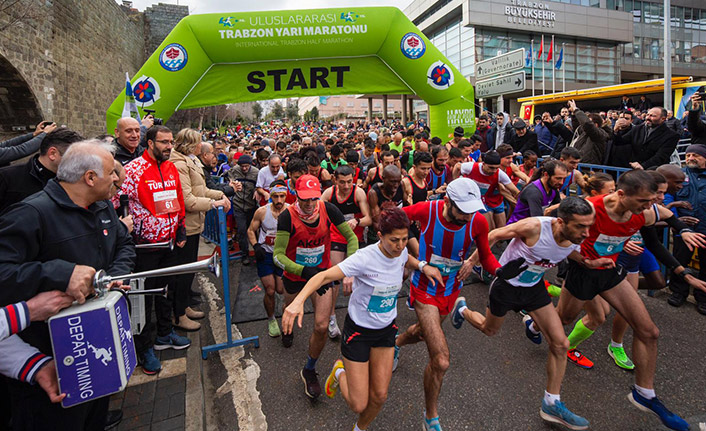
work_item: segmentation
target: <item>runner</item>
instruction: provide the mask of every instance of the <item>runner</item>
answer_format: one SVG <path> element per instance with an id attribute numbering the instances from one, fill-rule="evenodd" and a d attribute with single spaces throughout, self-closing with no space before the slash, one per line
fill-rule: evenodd
<path id="1" fill-rule="evenodd" d="M 519 167 L 520 171 L 530 178 L 534 175 L 534 173 L 537 168 L 537 162 L 538 158 L 537 154 L 530 150 L 527 150 L 523 155 L 523 163 Z M 527 184 L 524 180 L 520 179 L 515 183 L 519 190 L 522 190 Z"/>
<path id="2" fill-rule="evenodd" d="M 367 429 L 385 402 L 391 377 L 396 333 L 397 297 L 402 286 L 404 269 L 419 269 L 437 284 L 442 282 L 438 269 L 426 265 L 407 253 L 405 246 L 407 241 L 409 220 L 404 212 L 390 203 L 386 203 L 382 213 L 378 243 L 360 250 L 339 264 L 313 277 L 285 311 L 283 318 L 283 328 L 286 334 L 291 331 L 296 320 L 301 328 L 304 301 L 322 286 L 343 278 L 353 277 L 352 291 L 341 344 L 341 354 L 343 358 L 335 361 L 332 371 L 326 381 L 326 395 L 333 398 L 339 389 L 350 409 L 359 416 L 353 430 L 360 431 Z"/>
<path id="3" fill-rule="evenodd" d="M 308 172 L 307 162 L 299 157 L 291 157 L 287 165 L 287 174 L 288 178 L 286 182 L 287 190 L 286 204 L 292 204 L 296 203 L 296 197 L 295 186 L 297 179 Z"/>
<path id="4" fill-rule="evenodd" d="M 480 259 L 486 270 L 494 275 L 500 266 L 490 250 L 487 239 L 488 227 L 485 218 L 478 213 L 484 208 L 479 188 L 472 180 L 461 178 L 451 182 L 446 190 L 446 195 L 443 200 L 423 202 L 404 208 L 411 221 L 419 221 L 422 227 L 420 239 L 420 257 L 423 263 L 439 268 L 443 281 L 442 285 L 432 284 L 425 274 L 415 271 L 411 279 L 409 302 L 418 316 L 418 323 L 411 326 L 396 339 L 394 370 L 397 365 L 400 347 L 425 340 L 429 354 L 429 362 L 424 371 L 425 412 L 423 425 L 425 430 L 441 431 L 437 403 L 444 375 L 449 365 L 449 350 L 441 325 L 450 312 L 462 286 L 462 281 L 470 274 L 472 265 L 467 258 L 474 242 L 480 253 Z M 504 278 L 512 278 L 518 274 L 508 270 Z"/>
<path id="5" fill-rule="evenodd" d="M 321 165 L 321 160 L 315 151 L 308 151 L 305 158 L 307 162 L 308 168 L 308 174 L 315 177 L 319 183 L 322 187 L 322 191 L 332 185 L 332 177 L 330 173 L 325 169 Z"/>
<path id="6" fill-rule="evenodd" d="M 448 183 L 452 180 L 451 173 L 447 167 L 447 163 L 449 159 L 449 153 L 445 146 L 437 145 L 432 147 L 432 151 L 431 152 L 433 160 L 432 167 L 427 178 L 427 189 L 432 192 L 428 200 L 436 200 L 442 198 Z"/>
<path id="7" fill-rule="evenodd" d="M 402 179 L 402 186 L 404 194 L 404 201 L 409 205 L 426 201 L 431 193 L 427 188 L 427 184 L 426 180 L 431 170 L 433 159 L 430 153 L 419 151 L 415 153 L 413 167 L 409 175 Z M 413 256 L 419 256 L 419 240 L 420 232 L 418 222 L 413 222 L 410 227 L 410 236 L 408 244 L 409 249 Z"/>
<path id="8" fill-rule="evenodd" d="M 316 178 L 308 174 L 300 177 L 296 182 L 297 202 L 286 209 L 279 215 L 273 256 L 275 264 L 284 270 L 283 284 L 285 291 L 285 304 L 288 305 L 301 290 L 307 280 L 330 266 L 331 234 L 331 226 L 335 226 L 347 241 L 347 254 L 352 254 L 358 249 L 358 240 L 336 205 L 320 201 L 321 193 L 321 186 Z M 328 290 L 329 285 L 319 290 L 319 295 L 312 297 L 312 304 L 314 308 L 314 330 L 309 340 L 308 357 L 306 364 L 300 375 L 305 384 L 305 394 L 315 400 L 321 393 L 321 389 L 315 369 L 316 363 L 326 343 L 327 321 L 330 314 L 331 294 Z M 285 347 L 291 347 L 293 340 L 293 332 L 282 337 L 282 342 Z"/>
<path id="9" fill-rule="evenodd" d="M 383 169 L 382 176 L 384 182 L 374 184 L 368 193 L 368 202 L 372 218 L 372 228 L 368 229 L 367 239 L 369 244 L 375 243 L 377 237 L 376 232 L 380 217 L 382 204 L 388 201 L 392 201 L 396 206 L 401 208 L 404 204 L 404 195 L 402 187 L 400 187 L 401 181 L 401 173 L 398 167 L 394 165 L 389 165 Z"/>
<path id="10" fill-rule="evenodd" d="M 645 225 L 652 225 L 655 221 L 654 211 L 644 211 L 650 207 L 657 191 L 657 187 L 651 175 L 640 169 L 623 173 L 619 178 L 616 192 L 586 199 L 595 207 L 596 219 L 587 237 L 581 245 L 581 258 L 576 260 L 570 259 L 569 269 L 557 308 L 563 324 L 570 324 L 584 306 L 591 307 L 591 299 L 599 295 L 622 315 L 634 331 L 633 348 L 635 363 L 635 384 L 627 398 L 641 410 L 651 412 L 659 416 L 663 424 L 674 430 L 688 430 L 689 426 L 683 419 L 668 410 L 655 395 L 654 380 L 659 332 L 638 294 L 625 279 L 625 271 L 620 267 L 616 267 L 615 262 L 624 242 Z M 569 336 L 570 350 L 589 337 L 594 332 L 579 323 Z M 606 257 L 612 260 L 611 264 L 595 269 L 585 267 L 585 260 Z"/>
<path id="11" fill-rule="evenodd" d="M 552 206 L 559 204 L 561 197 L 558 190 L 562 185 L 567 173 L 566 165 L 556 160 L 549 160 L 542 165 L 534 174 L 529 185 L 522 190 L 519 194 L 517 204 L 508 221 L 508 225 L 528 217 L 535 217 L 545 215 L 545 211 Z"/>
<path id="12" fill-rule="evenodd" d="M 505 172 L 501 170 L 501 156 L 495 151 L 489 151 L 483 155 L 483 162 L 478 163 L 470 162 L 459 164 L 454 168 L 453 177 L 457 178 L 461 176 L 472 179 L 479 187 L 485 207 L 484 215 L 491 230 L 495 228 L 504 226 L 506 222 L 505 207 L 502 196 L 499 191 L 499 185 L 501 184 L 506 187 L 516 196 L 519 192 Z"/>
<path id="13" fill-rule="evenodd" d="M 559 218 L 543 217 L 529 217 L 490 232 L 488 238 L 490 245 L 500 240 L 511 240 L 500 259 L 500 264 L 505 264 L 518 258 L 522 259 L 524 271 L 514 278 L 507 280 L 496 278 L 490 285 L 488 306 L 485 315 L 467 308 L 465 298 L 460 297 L 456 300 L 451 321 L 458 330 L 465 319 L 477 329 L 489 336 L 497 334 L 503 324 L 505 314 L 509 311 L 526 311 L 542 329 L 549 344 L 549 353 L 547 359 L 547 384 L 539 415 L 545 420 L 561 424 L 573 430 L 586 430 L 590 424 L 587 420 L 571 412 L 560 400 L 561 385 L 566 368 L 567 352 L 569 344 L 560 319 L 545 288 L 544 273 L 572 253 L 579 254 L 579 245 L 588 235 L 589 227 L 593 224 L 595 215 L 592 206 L 582 198 L 571 197 L 562 201 L 558 209 Z M 610 260 L 602 258 L 585 263 L 594 268 L 606 263 Z M 531 334 L 537 341 L 541 342 L 541 334 Z"/>
<path id="14" fill-rule="evenodd" d="M 583 190 L 585 187 L 584 177 L 577 168 L 581 158 L 579 151 L 575 148 L 571 147 L 566 147 L 561 151 L 559 160 L 567 166 L 568 170 L 568 174 L 563 185 L 559 191 L 565 196 L 568 196 L 570 192 L 570 187 L 575 184 Z"/>
<path id="15" fill-rule="evenodd" d="M 269 185 L 271 203 L 257 209 L 247 232 L 249 241 L 253 247 L 257 264 L 257 271 L 265 291 L 263 302 L 268 318 L 268 332 L 271 337 L 278 337 L 281 333 L 275 317 L 275 292 L 280 295 L 284 293 L 282 277 L 282 269 L 274 265 L 273 258 L 273 251 L 277 230 L 277 222 L 279 215 L 289 206 L 286 202 L 287 194 L 287 186 L 284 180 L 276 180 Z"/>
<path id="16" fill-rule="evenodd" d="M 383 182 L 382 175 L 382 171 L 388 166 L 395 164 L 395 156 L 391 152 L 387 151 L 380 152 L 380 157 L 381 163 L 378 165 L 370 168 L 367 173 L 366 178 L 363 185 L 364 190 L 369 191 L 373 185 Z"/>
<path id="17" fill-rule="evenodd" d="M 323 192 L 321 199 L 325 202 L 330 202 L 339 209 L 358 239 L 359 245 L 363 243 L 363 232 L 365 227 L 370 225 L 372 221 L 365 191 L 354 184 L 353 170 L 350 166 L 344 165 L 337 168 L 334 174 L 334 185 Z M 337 265 L 346 258 L 347 246 L 345 239 L 336 228 L 332 226 L 331 235 L 331 265 Z M 329 337 L 333 339 L 341 334 L 336 318 L 335 309 L 338 296 L 340 283 L 338 281 L 334 283 L 331 312 L 328 327 Z M 344 289 L 348 290 L 352 281 L 344 278 Z"/>

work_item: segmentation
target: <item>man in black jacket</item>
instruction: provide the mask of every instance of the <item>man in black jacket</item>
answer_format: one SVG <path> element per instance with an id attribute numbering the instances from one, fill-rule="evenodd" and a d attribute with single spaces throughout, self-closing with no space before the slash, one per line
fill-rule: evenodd
<path id="1" fill-rule="evenodd" d="M 536 154 L 540 154 L 537 135 L 534 131 L 528 129 L 527 125 L 523 119 L 516 119 L 514 123 L 513 122 L 514 134 L 509 139 L 509 143 L 513 148 L 516 153 L 524 154 L 526 151 L 531 150 Z"/>
<path id="2" fill-rule="evenodd" d="M 231 183 L 219 183 L 214 180 L 211 173 L 217 162 L 217 156 L 214 152 L 214 148 L 210 143 L 204 142 L 201 145 L 201 151 L 199 155 L 199 158 L 202 163 L 206 186 L 208 189 L 221 190 L 229 199 L 235 194 L 235 190 Z"/>
<path id="3" fill-rule="evenodd" d="M 42 121 L 36 128 L 34 132 L 23 135 L 1 142 L 0 143 L 0 166 L 6 166 L 11 162 L 29 155 L 37 151 L 43 139 L 57 128 L 56 124 L 49 121 Z"/>
<path id="4" fill-rule="evenodd" d="M 42 141 L 39 148 L 39 154 L 31 158 L 27 163 L 10 166 L 0 169 L 0 212 L 11 205 L 20 201 L 42 190 L 50 179 L 54 178 L 62 157 L 70 145 L 83 139 L 78 133 L 67 128 L 62 127 L 47 135 Z"/>
<path id="5" fill-rule="evenodd" d="M 154 125 L 154 118 L 151 114 L 142 119 L 141 125 L 136 119 L 130 117 L 126 117 L 118 119 L 115 130 L 115 138 L 114 143 L 117 148 L 114 158 L 124 166 L 131 161 L 141 156 L 148 145 L 144 139 L 147 130 Z"/>
<path id="6" fill-rule="evenodd" d="M 618 132 L 614 135 L 613 146 L 625 148 L 629 144 L 631 151 L 631 161 L 629 166 L 635 169 L 647 169 L 669 163 L 670 157 L 674 151 L 679 140 L 679 136 L 665 125 L 667 114 L 665 108 L 655 107 L 648 111 L 645 122 L 637 126 L 630 127 L 628 131 L 623 133 Z"/>
<path id="7" fill-rule="evenodd" d="M 120 222 L 111 204 L 107 201 L 115 191 L 115 184 L 118 180 L 109 145 L 98 141 L 87 141 L 71 145 L 64 155 L 55 179 L 50 180 L 44 190 L 9 208 L 0 219 L 0 306 L 28 299 L 43 291 L 57 290 L 64 291 L 82 304 L 93 291 L 93 277 L 98 269 L 105 269 L 110 276 L 129 273 L 134 266 L 135 251 L 132 241 L 124 224 Z M 99 430 L 104 428 L 109 398 L 105 397 L 67 409 L 52 403 L 42 388 L 17 381 L 11 381 L 9 386 L 12 399 L 13 427 L 20 430 Z M 53 355 L 47 323 L 36 322 L 19 334 L 21 338 L 47 356 Z"/>

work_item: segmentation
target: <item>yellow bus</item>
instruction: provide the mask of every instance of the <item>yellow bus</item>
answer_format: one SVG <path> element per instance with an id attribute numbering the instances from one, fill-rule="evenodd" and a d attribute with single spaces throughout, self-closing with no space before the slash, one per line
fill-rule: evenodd
<path id="1" fill-rule="evenodd" d="M 619 109 L 622 96 L 629 96 L 636 105 L 639 100 L 639 96 L 645 95 L 652 102 L 653 106 L 663 106 L 664 79 L 651 80 L 562 92 L 531 97 L 518 98 L 518 101 L 521 105 L 520 115 L 523 119 L 531 121 L 537 115 L 548 112 L 553 116 L 559 113 L 569 100 L 575 100 L 582 110 L 596 112 Z M 692 77 L 673 77 L 672 82 L 672 87 L 674 106 L 666 109 L 672 109 L 676 118 L 681 119 L 684 111 L 690 107 L 689 98 L 697 91 L 703 92 L 706 87 L 706 81 L 698 81 L 694 82 Z"/>

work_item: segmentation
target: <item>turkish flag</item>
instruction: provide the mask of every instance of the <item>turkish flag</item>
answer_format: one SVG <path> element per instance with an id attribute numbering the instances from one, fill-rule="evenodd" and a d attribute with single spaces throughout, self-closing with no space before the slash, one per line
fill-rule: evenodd
<path id="1" fill-rule="evenodd" d="M 547 62 L 548 62 L 552 60 L 553 48 L 553 40 L 550 45 L 550 47 L 547 56 Z"/>

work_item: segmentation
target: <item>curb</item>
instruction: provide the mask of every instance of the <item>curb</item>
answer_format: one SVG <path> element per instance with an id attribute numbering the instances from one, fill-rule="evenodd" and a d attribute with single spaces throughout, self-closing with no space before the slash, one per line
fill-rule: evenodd
<path id="1" fill-rule="evenodd" d="M 203 370 L 201 356 L 201 347 L 199 331 L 189 333 L 189 337 L 191 344 L 187 352 L 186 375 L 185 409 L 186 413 L 185 418 L 185 431 L 203 431 L 205 428 L 205 414 L 204 393 L 202 377 Z"/>

